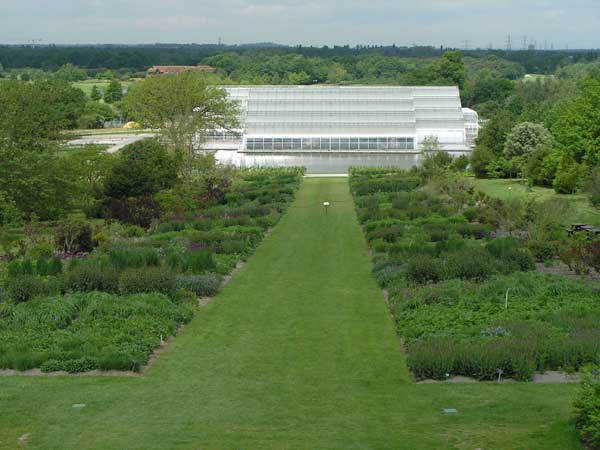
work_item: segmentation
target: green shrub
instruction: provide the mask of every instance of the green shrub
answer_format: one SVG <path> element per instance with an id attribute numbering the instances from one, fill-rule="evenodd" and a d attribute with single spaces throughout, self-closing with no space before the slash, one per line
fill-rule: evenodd
<path id="1" fill-rule="evenodd" d="M 71 268 L 64 276 L 64 288 L 69 291 L 92 292 L 90 291 L 118 292 L 119 280 L 117 271 L 114 267 L 103 265 L 95 261 L 82 261 Z"/>
<path id="2" fill-rule="evenodd" d="M 46 276 L 48 273 L 48 262 L 45 258 L 41 258 L 36 261 L 35 266 L 35 270 L 38 275 L 42 276 Z"/>
<path id="3" fill-rule="evenodd" d="M 477 208 L 473 207 L 469 207 L 462 211 L 462 215 L 464 216 L 467 221 L 472 222 L 476 220 L 478 215 L 478 213 Z"/>
<path id="4" fill-rule="evenodd" d="M 398 237 L 402 236 L 404 229 L 402 226 L 390 226 L 386 227 L 377 228 L 367 233 L 367 238 L 369 242 L 376 239 L 381 239 L 388 242 L 394 242 Z"/>
<path id="5" fill-rule="evenodd" d="M 172 272 L 165 268 L 151 267 L 139 269 L 128 269 L 124 271 L 119 280 L 119 292 L 123 295 L 142 293 L 160 293 L 168 295 L 172 295 L 175 288 L 175 277 Z"/>
<path id="6" fill-rule="evenodd" d="M 216 264 L 214 260 L 213 255 L 209 250 L 202 249 L 200 250 L 192 250 L 182 255 L 181 262 L 181 268 L 183 272 L 186 272 L 198 274 L 216 269 Z"/>
<path id="7" fill-rule="evenodd" d="M 108 255 L 110 264 L 120 270 L 128 268 L 139 268 L 141 267 L 160 266 L 161 260 L 158 250 L 154 248 L 146 247 L 137 248 L 133 247 L 131 248 L 113 248 L 109 250 Z"/>
<path id="8" fill-rule="evenodd" d="M 520 244 L 518 240 L 512 237 L 501 237 L 493 240 L 486 244 L 486 248 L 488 252 L 492 255 L 497 258 L 503 258 L 511 254 L 516 250 L 520 248 Z"/>
<path id="9" fill-rule="evenodd" d="M 449 238 L 451 239 L 436 242 L 435 249 L 435 254 L 440 255 L 444 253 L 448 253 L 460 251 L 467 247 L 467 240 L 460 238 Z"/>
<path id="10" fill-rule="evenodd" d="M 464 223 L 456 225 L 456 230 L 462 237 L 466 238 L 471 237 L 477 239 L 483 239 L 489 237 L 491 233 L 491 229 L 489 226 L 482 224 L 478 224 Z"/>
<path id="11" fill-rule="evenodd" d="M 526 246 L 533 256 L 535 260 L 539 262 L 543 262 L 551 260 L 557 255 L 557 250 L 556 245 L 552 241 L 546 240 L 536 240 L 530 239 L 526 242 Z"/>
<path id="12" fill-rule="evenodd" d="M 10 279 L 7 288 L 9 296 L 17 303 L 25 302 L 37 296 L 46 295 L 58 292 L 59 288 L 57 284 L 49 282 L 46 282 L 42 279 L 33 275 L 20 275 Z"/>
<path id="13" fill-rule="evenodd" d="M 429 223 L 424 225 L 424 230 L 429 236 L 429 240 L 433 242 L 439 242 L 448 240 L 450 238 L 450 234 L 452 230 L 452 226 L 447 223 Z"/>
<path id="14" fill-rule="evenodd" d="M 41 371 L 44 372 L 65 371 L 71 373 L 87 372 L 100 368 L 96 358 L 88 357 L 82 357 L 82 358 L 62 360 L 56 360 L 52 359 L 45 362 L 40 366 Z"/>
<path id="15" fill-rule="evenodd" d="M 222 277 L 216 274 L 206 274 L 204 275 L 178 275 L 176 278 L 176 287 L 182 289 L 192 292 L 199 297 L 205 297 L 214 296 L 220 288 L 222 281 Z"/>
<path id="16" fill-rule="evenodd" d="M 445 268 L 442 260 L 439 258 L 423 255 L 418 255 L 413 257 L 407 262 L 405 272 L 408 280 L 412 282 L 420 284 L 433 283 L 437 282 L 445 278 Z"/>
<path id="17" fill-rule="evenodd" d="M 52 245 L 48 242 L 43 241 L 39 242 L 29 249 L 28 254 L 31 258 L 39 260 L 40 259 L 45 259 L 49 258 L 53 255 L 54 249 Z"/>
<path id="18" fill-rule="evenodd" d="M 600 449 L 600 376 L 599 374 L 600 368 L 596 366 L 588 369 L 584 375 L 574 404 L 576 425 L 584 442 L 589 449 Z"/>
<path id="19" fill-rule="evenodd" d="M 46 275 L 52 276 L 56 276 L 60 274 L 62 271 L 63 265 L 61 259 L 57 257 L 52 257 L 48 265 L 48 271 Z"/>
<path id="20" fill-rule="evenodd" d="M 494 273 L 494 268 L 491 256 L 482 249 L 468 249 L 450 254 L 447 261 L 447 270 L 450 278 L 459 278 L 465 280 L 484 280 Z"/>

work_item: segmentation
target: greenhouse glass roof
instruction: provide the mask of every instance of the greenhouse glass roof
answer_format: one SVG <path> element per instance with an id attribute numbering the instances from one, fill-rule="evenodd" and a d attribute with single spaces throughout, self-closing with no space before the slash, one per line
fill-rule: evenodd
<path id="1" fill-rule="evenodd" d="M 366 142 L 366 138 L 385 139 L 385 148 L 397 149 L 394 145 L 401 145 L 401 149 L 413 149 L 428 136 L 436 136 L 442 146 L 467 149 L 465 122 L 474 119 L 465 115 L 461 106 L 458 87 L 366 86 L 242 86 L 238 87 L 225 87 L 231 99 L 238 101 L 241 112 L 240 120 L 244 146 L 248 149 L 247 142 L 258 143 L 270 142 L 278 138 L 284 139 L 305 138 L 298 144 L 303 150 L 307 141 L 311 151 L 314 146 L 313 138 L 319 138 L 329 146 L 325 150 L 346 150 L 338 147 L 348 138 L 358 138 L 359 145 L 358 149 L 362 149 L 360 137 Z M 290 149 L 298 149 L 292 141 Z"/>

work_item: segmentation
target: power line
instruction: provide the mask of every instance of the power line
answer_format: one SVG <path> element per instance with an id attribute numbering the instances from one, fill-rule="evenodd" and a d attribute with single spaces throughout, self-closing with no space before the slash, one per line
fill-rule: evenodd
<path id="1" fill-rule="evenodd" d="M 511 51 L 512 49 L 511 35 L 510 32 L 507 36 L 505 43 L 507 52 L 508 51 Z"/>

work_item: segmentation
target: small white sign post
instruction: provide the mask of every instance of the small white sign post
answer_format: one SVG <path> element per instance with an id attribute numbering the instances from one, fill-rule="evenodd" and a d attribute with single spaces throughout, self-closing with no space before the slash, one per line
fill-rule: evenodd
<path id="1" fill-rule="evenodd" d="M 323 205 L 325 209 L 325 215 L 327 215 L 328 208 L 330 205 L 330 203 L 326 201 L 322 203 L 324 204 Z"/>

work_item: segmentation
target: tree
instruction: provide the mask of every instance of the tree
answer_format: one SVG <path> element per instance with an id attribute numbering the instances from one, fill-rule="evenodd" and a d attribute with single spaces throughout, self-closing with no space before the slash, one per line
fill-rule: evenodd
<path id="1" fill-rule="evenodd" d="M 117 161 L 113 164 L 106 178 L 104 193 L 107 197 L 115 199 L 122 199 L 130 197 L 138 197 L 146 195 L 152 195 L 163 189 L 167 189 L 173 186 L 177 180 L 177 161 L 157 139 L 146 139 L 129 145 L 123 148 L 119 153 Z"/>
<path id="2" fill-rule="evenodd" d="M 566 105 L 562 109 L 555 123 L 552 128 L 552 132 L 555 137 L 559 147 L 577 163 L 582 163 L 591 167 L 600 165 L 600 79 L 587 76 L 579 83 L 580 94 Z"/>
<path id="3" fill-rule="evenodd" d="M 93 85 L 90 97 L 94 101 L 98 101 L 102 99 L 102 93 L 98 88 L 96 85 Z"/>
<path id="4" fill-rule="evenodd" d="M 85 105 L 85 94 L 79 89 L 73 88 L 66 81 L 46 80 L 29 83 L 9 80 L 0 83 L 0 138 L 11 144 L 28 150 L 43 149 L 47 142 L 59 139 L 61 130 L 76 127 Z"/>
<path id="5" fill-rule="evenodd" d="M 104 101 L 107 103 L 113 103 L 119 101 L 123 98 L 123 89 L 121 84 L 117 79 L 112 79 L 109 84 L 104 94 Z"/>
<path id="6" fill-rule="evenodd" d="M 590 173 L 584 187 L 589 197 L 591 204 L 596 207 L 600 207 L 600 168 L 595 168 Z"/>
<path id="7" fill-rule="evenodd" d="M 513 116 L 507 111 L 503 110 L 490 119 L 481 129 L 477 141 L 477 145 L 483 145 L 496 156 L 502 155 L 506 138 L 512 129 L 515 123 Z"/>
<path id="8" fill-rule="evenodd" d="M 534 150 L 527 159 L 522 168 L 523 174 L 532 184 L 550 187 L 552 187 L 553 183 L 561 157 L 559 151 L 552 147 L 546 146 L 541 146 Z"/>
<path id="9" fill-rule="evenodd" d="M 298 73 L 294 72 L 293 72 L 288 75 L 290 84 L 297 85 L 303 85 L 310 84 L 312 80 L 311 79 L 309 75 L 306 72 L 302 71 Z"/>
<path id="10" fill-rule="evenodd" d="M 564 194 L 572 194 L 576 192 L 582 183 L 582 175 L 583 169 L 582 165 L 577 163 L 569 154 L 564 154 L 558 166 L 556 174 L 553 184 L 554 189 L 557 193 Z"/>
<path id="11" fill-rule="evenodd" d="M 199 140 L 201 143 L 208 132 L 217 129 L 232 130 L 238 127 L 238 107 L 236 103 L 229 100 L 224 90 L 207 82 L 207 78 L 200 74 L 192 72 L 186 72 L 179 74 L 148 78 L 132 87 L 126 98 L 129 113 L 133 115 L 134 119 L 152 128 L 159 129 L 162 137 L 174 151 L 182 157 L 184 176 L 189 177 L 192 172 L 196 146 Z"/>
<path id="12" fill-rule="evenodd" d="M 95 101 L 87 101 L 85 107 L 84 112 L 80 119 L 79 124 L 81 128 L 92 129 L 103 128 L 105 122 L 109 121 L 114 119 L 115 115 L 112 108 L 109 105 Z"/>
<path id="13" fill-rule="evenodd" d="M 23 217 L 28 218 L 35 216 L 42 220 L 53 220 L 62 216 L 71 209 L 78 195 L 75 171 L 73 167 L 66 158 L 60 158 L 52 148 L 44 148 L 44 151 L 33 151 L 21 148 L 14 145 L 0 142 L 0 191 L 16 206 Z"/>
<path id="14" fill-rule="evenodd" d="M 65 81 L 70 82 L 85 80 L 87 77 L 86 71 L 82 69 L 77 67 L 70 63 L 67 63 L 59 68 L 54 74 L 54 78 Z"/>
<path id="15" fill-rule="evenodd" d="M 464 86 L 465 76 L 465 70 L 460 50 L 446 52 L 441 58 L 431 63 L 429 70 L 434 78 L 434 81 L 445 83 L 451 83 L 457 85 L 461 90 Z"/>
<path id="16" fill-rule="evenodd" d="M 529 154 L 540 147 L 550 146 L 553 140 L 552 136 L 548 130 L 542 125 L 529 122 L 524 122 L 515 126 L 507 137 L 504 146 L 504 155 L 509 159 Z"/>
<path id="17" fill-rule="evenodd" d="M 477 178 L 486 178 L 488 175 L 488 168 L 491 163 L 495 160 L 495 155 L 487 146 L 482 144 L 478 144 L 474 150 L 472 154 L 471 161 L 471 166 L 474 173 Z"/>

